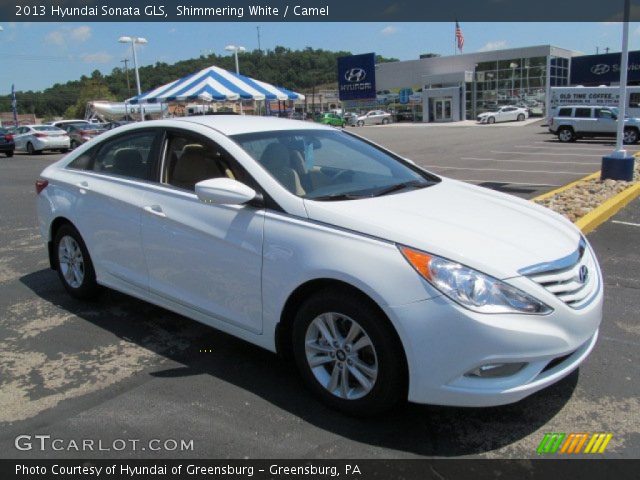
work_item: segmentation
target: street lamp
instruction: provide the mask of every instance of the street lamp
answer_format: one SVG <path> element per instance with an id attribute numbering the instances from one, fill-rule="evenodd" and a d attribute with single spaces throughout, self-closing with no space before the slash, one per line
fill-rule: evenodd
<path id="1" fill-rule="evenodd" d="M 135 73 L 136 77 L 137 89 L 138 96 L 142 95 L 141 94 L 141 90 L 139 72 L 138 67 L 136 50 L 135 45 L 138 44 L 146 44 L 149 42 L 144 38 L 140 37 L 128 36 L 121 36 L 118 41 L 121 43 L 131 43 L 133 55 Z M 142 105 L 140 103 L 140 108 L 141 120 L 145 120 L 144 110 Z"/>
<path id="2" fill-rule="evenodd" d="M 513 100 L 515 89 L 515 83 L 514 85 L 515 77 L 515 69 L 518 68 L 518 65 L 519 64 L 511 62 L 513 63 L 510 63 L 510 67 L 512 70 L 512 74 L 511 78 L 512 82 L 511 97 Z"/>
<path id="3" fill-rule="evenodd" d="M 227 45 L 225 48 L 226 51 L 233 52 L 235 57 L 235 60 L 236 74 L 239 75 L 239 67 L 238 52 L 245 52 L 246 48 L 242 46 L 232 45 Z M 242 115 L 243 111 L 243 107 L 242 100 L 240 97 L 240 112 Z"/>

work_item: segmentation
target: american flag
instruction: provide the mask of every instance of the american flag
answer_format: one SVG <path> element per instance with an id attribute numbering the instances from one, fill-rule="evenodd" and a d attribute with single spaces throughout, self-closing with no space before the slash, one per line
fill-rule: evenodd
<path id="1" fill-rule="evenodd" d="M 457 42 L 457 47 L 462 53 L 462 51 L 464 44 L 464 36 L 461 28 L 458 22 L 459 21 L 456 21 L 455 28 L 455 35 Z"/>

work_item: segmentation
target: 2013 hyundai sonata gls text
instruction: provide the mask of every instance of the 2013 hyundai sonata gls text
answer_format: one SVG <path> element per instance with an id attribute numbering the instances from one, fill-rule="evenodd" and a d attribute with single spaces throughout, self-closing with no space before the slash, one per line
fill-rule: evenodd
<path id="1" fill-rule="evenodd" d="M 331 406 L 356 414 L 380 412 L 402 401 L 461 406 L 489 406 L 514 402 L 561 379 L 579 366 L 595 345 L 602 313 L 602 277 L 593 250 L 578 230 L 564 218 L 530 202 L 435 175 L 378 146 L 349 133 L 310 123 L 282 119 L 234 116 L 200 117 L 142 122 L 105 133 L 44 170 L 36 183 L 40 230 L 48 245 L 51 263 L 69 293 L 83 299 L 97 294 L 100 285 L 112 288 L 182 314 L 295 360 L 306 385 Z"/>

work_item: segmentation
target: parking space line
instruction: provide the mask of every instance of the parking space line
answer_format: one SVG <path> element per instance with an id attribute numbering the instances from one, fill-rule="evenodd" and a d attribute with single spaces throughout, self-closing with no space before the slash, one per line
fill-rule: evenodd
<path id="1" fill-rule="evenodd" d="M 491 171 L 508 172 L 531 173 L 554 174 L 559 174 L 576 176 L 581 175 L 588 175 L 594 172 L 574 172 L 552 171 L 538 171 L 524 170 L 512 169 L 490 168 L 480 168 L 458 167 L 447 166 L 437 165 L 421 165 L 425 168 L 442 169 L 462 170 L 481 171 Z"/>
<path id="2" fill-rule="evenodd" d="M 623 225 L 636 227 L 640 227 L 640 224 L 631 222 L 620 221 L 616 220 L 612 220 L 612 223 L 619 224 Z"/>
<path id="3" fill-rule="evenodd" d="M 567 161 L 545 160 L 528 160 L 506 159 L 485 158 L 475 157 L 460 157 L 461 160 L 482 161 L 512 162 L 515 163 L 538 163 L 561 164 L 584 165 L 591 165 L 596 166 L 601 164 L 601 162 L 577 162 Z"/>
<path id="4" fill-rule="evenodd" d="M 542 152 L 526 152 L 504 151 L 495 151 L 491 150 L 491 153 L 506 154 L 531 155 L 556 156 L 577 156 L 586 157 L 584 156 L 593 157 L 602 157 L 602 154 L 593 154 L 571 153 L 564 153 Z"/>
<path id="5" fill-rule="evenodd" d="M 557 146 L 548 146 L 526 145 L 514 145 L 515 148 L 538 149 L 543 149 L 566 150 L 574 150 L 597 151 L 595 150 L 611 151 L 613 148 L 603 147 L 593 147 L 573 146 L 559 143 Z"/>
<path id="6" fill-rule="evenodd" d="M 558 187 L 562 185 L 556 184 L 539 183 L 519 182 L 515 182 L 504 180 L 487 180 L 465 179 L 456 179 L 456 180 L 469 183 L 496 183 L 512 185 L 527 186 L 552 187 Z"/>

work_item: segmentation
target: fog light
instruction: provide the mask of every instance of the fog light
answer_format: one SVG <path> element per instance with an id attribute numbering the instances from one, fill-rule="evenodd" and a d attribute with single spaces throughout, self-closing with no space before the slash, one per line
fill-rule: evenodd
<path id="1" fill-rule="evenodd" d="M 504 363 L 502 364 L 489 364 L 483 365 L 465 374 L 467 377 L 490 378 L 508 377 L 515 374 L 524 368 L 528 364 L 524 363 Z"/>

